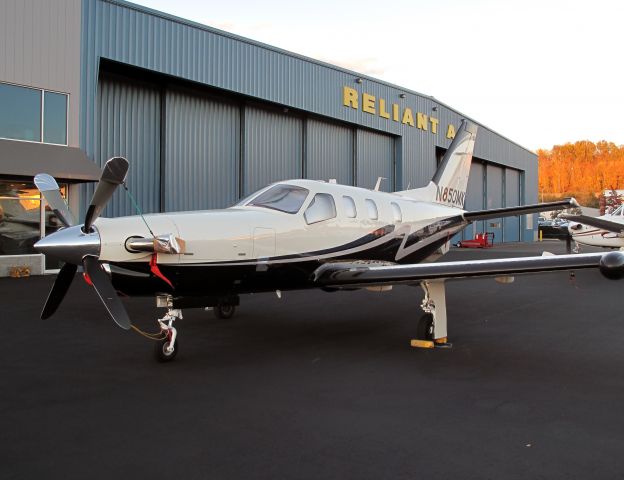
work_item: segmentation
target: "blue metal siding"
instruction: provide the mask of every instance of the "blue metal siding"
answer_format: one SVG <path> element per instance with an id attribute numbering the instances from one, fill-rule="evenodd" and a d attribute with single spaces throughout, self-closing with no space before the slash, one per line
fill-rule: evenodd
<path id="1" fill-rule="evenodd" d="M 127 181 L 128 187 L 137 200 L 142 211 L 146 213 L 159 211 L 160 179 L 159 175 L 160 155 L 160 98 L 158 90 L 144 86 L 139 86 L 126 82 L 102 78 L 98 92 L 98 110 L 100 114 L 96 119 L 94 147 L 96 161 L 101 167 L 110 157 L 123 156 L 129 160 L 130 166 Z M 119 216 L 137 214 L 123 187 L 119 188 L 104 211 L 104 216 Z M 87 199 L 91 196 L 95 186 L 91 184 L 87 188 Z"/>
<path id="2" fill-rule="evenodd" d="M 306 140 L 306 178 L 323 180 L 336 179 L 339 184 L 353 185 L 354 151 L 354 129 L 311 119 L 307 121 Z"/>
<path id="3" fill-rule="evenodd" d="M 302 177 L 302 159 L 303 147 L 302 120 L 293 116 L 247 106 L 245 110 L 244 129 L 244 156 L 243 175 L 244 195 L 247 195 L 275 181 Z"/>
<path id="4" fill-rule="evenodd" d="M 505 206 L 515 206 L 520 205 L 520 172 L 512 169 L 505 169 Z M 516 242 L 520 240 L 520 217 L 507 217 L 503 219 L 504 227 L 504 242 Z"/>
<path id="5" fill-rule="evenodd" d="M 485 208 L 484 203 L 484 172 L 485 168 L 483 164 L 478 162 L 473 161 L 471 165 L 470 173 L 467 187 L 465 209 L 469 211 L 481 210 Z M 463 239 L 473 239 L 477 233 L 485 232 L 483 221 L 478 221 L 467 227 L 463 232 Z"/>
<path id="6" fill-rule="evenodd" d="M 165 183 L 165 211 L 171 211 L 222 208 L 232 205 L 237 199 L 238 175 L 238 164 L 240 156 L 240 118 L 238 106 L 211 100 L 194 94 L 177 91 L 169 91 L 166 96 Z"/>
<path id="7" fill-rule="evenodd" d="M 494 165 L 488 164 L 486 167 L 486 189 L 487 193 L 486 200 L 486 209 L 493 209 L 503 207 L 503 169 Z M 486 223 L 486 230 L 495 233 L 495 242 L 499 243 L 503 241 L 502 218 L 488 220 Z"/>
<path id="8" fill-rule="evenodd" d="M 83 0 L 82 58 L 80 144 L 91 157 L 96 155 L 97 82 L 100 59 L 104 58 L 212 87 L 237 96 L 251 97 L 260 102 L 276 104 L 294 111 L 307 112 L 355 127 L 359 126 L 397 137 L 395 158 L 401 163 L 392 171 L 402 172 L 395 180 L 397 189 L 426 185 L 436 169 L 435 147 L 448 148 L 452 139 L 446 137 L 446 128 L 450 123 L 457 127 L 466 116 L 433 98 L 353 72 L 204 26 L 121 1 L 105 0 Z M 524 202 L 531 203 L 537 200 L 537 156 L 481 124 L 475 148 L 475 156 L 489 162 L 524 172 Z M 379 115 L 379 99 L 385 99 L 388 110 L 394 102 L 402 109 L 410 107 L 416 122 L 417 111 L 439 120 L 437 133 L 432 133 L 430 124 L 426 131 Z M 261 186 L 261 179 L 275 179 L 296 171 L 298 177 L 303 173 L 299 153 L 293 148 L 291 162 L 284 171 L 263 175 L 245 160 L 245 165 L 254 178 L 243 177 L 241 181 L 244 191 Z M 376 114 L 364 112 L 361 105 L 356 109 L 344 105 L 342 95 L 344 86 L 375 96 Z M 157 172 L 143 172 L 150 178 Z M 286 136 L 290 132 L 289 128 L 279 135 Z M 363 83 L 356 83 L 355 78 L 361 78 Z M 265 155 L 252 151 L 249 155 Z M 182 199 L 181 204 L 188 204 L 189 200 Z M 339 150 L 340 145 L 330 147 Z"/>
<path id="9" fill-rule="evenodd" d="M 389 136 L 363 130 L 357 130 L 356 171 L 356 185 L 362 187 L 371 189 L 374 188 L 379 177 L 386 178 L 381 182 L 380 191 L 395 191 L 394 172 L 394 138 Z"/>

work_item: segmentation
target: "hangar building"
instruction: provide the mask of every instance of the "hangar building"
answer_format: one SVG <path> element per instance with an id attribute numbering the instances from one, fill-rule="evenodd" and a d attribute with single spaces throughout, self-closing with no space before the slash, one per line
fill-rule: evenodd
<path id="1" fill-rule="evenodd" d="M 59 227 L 53 215 L 46 211 L 32 182 L 34 173 L 45 172 L 56 176 L 77 218 L 83 215 L 102 164 L 111 156 L 122 155 L 130 160 L 128 186 L 144 213 L 226 207 L 270 182 L 290 178 L 336 179 L 340 183 L 372 188 L 380 176 L 385 178 L 380 187 L 388 191 L 426 185 L 461 121 L 466 116 L 434 98 L 345 69 L 121 0 L 2 0 L 0 8 L 0 275 L 6 275 L 11 267 L 27 265 L 33 274 L 58 267 L 53 260 L 34 254 L 32 243 Z M 537 155 L 480 124 L 467 197 L 467 209 L 473 210 L 537 202 Z M 536 223 L 530 215 L 476 224 L 462 234 L 471 239 L 476 231 L 494 231 L 497 242 L 533 241 Z M 126 191 L 120 188 L 104 213 L 110 217 L 136 213 Z"/>

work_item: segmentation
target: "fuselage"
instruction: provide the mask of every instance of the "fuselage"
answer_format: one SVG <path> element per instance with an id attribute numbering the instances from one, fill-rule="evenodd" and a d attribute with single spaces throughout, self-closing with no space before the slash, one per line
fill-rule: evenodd
<path id="1" fill-rule="evenodd" d="M 130 237 L 152 238 L 146 223 L 155 235 L 171 234 L 182 239 L 186 244 L 185 254 L 157 254 L 156 261 L 161 272 L 173 284 L 175 295 L 192 296 L 260 291 L 296 289 L 309 287 L 311 273 L 323 263 L 330 261 L 377 261 L 397 263 L 414 263 L 427 260 L 440 251 L 453 235 L 467 225 L 460 209 L 412 199 L 407 196 L 311 180 L 291 180 L 271 185 L 230 208 L 217 210 L 155 214 L 108 219 L 101 218 L 94 222 L 101 242 L 100 261 L 111 265 L 113 282 L 119 290 L 129 295 L 152 294 L 159 289 L 166 293 L 170 288 L 165 282 L 150 273 L 151 253 L 134 252 L 125 247 Z"/>
<path id="2" fill-rule="evenodd" d="M 573 240 L 580 244 L 608 248 L 624 248 L 624 237 L 620 234 L 592 226 L 574 222 L 569 223 L 568 230 Z M 597 218 L 624 225 L 624 208 L 620 207 L 612 213 L 603 215 Z"/>

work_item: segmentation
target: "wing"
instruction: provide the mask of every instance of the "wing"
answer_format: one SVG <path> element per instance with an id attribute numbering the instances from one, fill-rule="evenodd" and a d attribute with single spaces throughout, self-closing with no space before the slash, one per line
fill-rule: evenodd
<path id="1" fill-rule="evenodd" d="M 561 214 L 561 217 L 571 221 L 595 227 L 601 229 L 620 234 L 624 233 L 624 224 L 599 218 L 582 215 Z"/>
<path id="2" fill-rule="evenodd" d="M 491 276 L 501 276 L 577 269 L 600 268 L 602 273 L 609 278 L 620 278 L 624 269 L 624 254 L 620 252 L 611 252 L 606 254 L 598 253 L 567 255 L 555 255 L 501 259 L 414 264 L 406 265 L 374 266 L 355 263 L 327 263 L 318 268 L 313 275 L 313 280 L 318 286 L 331 288 L 388 285 L 416 283 L 427 280 Z"/>

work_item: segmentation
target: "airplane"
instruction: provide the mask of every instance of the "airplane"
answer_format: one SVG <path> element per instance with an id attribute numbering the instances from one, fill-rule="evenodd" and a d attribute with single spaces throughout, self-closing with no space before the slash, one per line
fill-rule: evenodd
<path id="1" fill-rule="evenodd" d="M 624 206 L 621 205 L 612 212 L 598 217 L 593 217 L 585 215 L 561 214 L 561 217 L 569 220 L 568 231 L 572 240 L 576 242 L 577 246 L 575 250 L 579 251 L 579 244 L 615 249 L 624 249 Z"/>
<path id="2" fill-rule="evenodd" d="M 98 217 L 118 186 L 124 184 L 129 165 L 127 160 L 117 156 L 106 163 L 82 224 L 78 226 L 59 192 L 57 182 L 47 174 L 36 175 L 35 183 L 65 228 L 42 239 L 34 246 L 39 251 L 67 262 L 61 268 L 40 316 L 47 319 L 56 311 L 68 291 L 79 265 L 83 267 L 85 280 L 93 286 L 112 319 L 123 329 L 134 329 L 156 340 L 155 357 L 164 362 L 174 359 L 180 347 L 174 322 L 182 318 L 183 308 L 215 307 L 216 315 L 231 318 L 242 294 L 313 288 L 334 291 L 363 288 L 384 291 L 398 284 L 420 285 L 425 293 L 412 347 L 428 348 L 448 346 L 445 281 L 457 278 L 492 276 L 508 281 L 516 274 L 598 267 L 607 278 L 624 277 L 624 252 L 432 263 L 449 250 L 451 237 L 472 222 L 578 205 L 573 199 L 537 204 L 470 212 L 463 210 L 477 126 L 464 120 L 431 181 L 425 187 L 389 193 L 316 180 L 295 179 L 273 183 L 227 209 L 103 218 Z M 155 296 L 157 306 L 168 310 L 158 321 L 159 334 L 146 334 L 132 324 L 117 292 L 127 296 Z"/>

